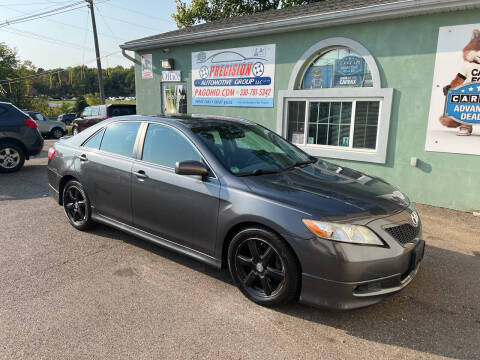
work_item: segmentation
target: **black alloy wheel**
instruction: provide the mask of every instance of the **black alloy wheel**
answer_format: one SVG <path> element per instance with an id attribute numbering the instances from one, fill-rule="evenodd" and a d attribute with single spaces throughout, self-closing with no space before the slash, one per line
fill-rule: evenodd
<path id="1" fill-rule="evenodd" d="M 247 297 L 257 303 L 267 306 L 278 306 L 288 303 L 296 296 L 299 285 L 299 270 L 298 261 L 283 239 L 268 229 L 247 229 L 236 235 L 229 246 L 229 268 L 235 283 Z"/>
<path id="2" fill-rule="evenodd" d="M 90 204 L 82 185 L 77 181 L 71 180 L 73 181 L 68 182 L 64 189 L 63 196 L 63 202 L 65 213 L 71 224 L 78 230 L 86 230 L 91 227 L 92 224 Z"/>

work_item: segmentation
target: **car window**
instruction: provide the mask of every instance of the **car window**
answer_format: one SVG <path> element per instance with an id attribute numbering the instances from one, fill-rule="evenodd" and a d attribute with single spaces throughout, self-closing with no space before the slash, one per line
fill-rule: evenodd
<path id="1" fill-rule="evenodd" d="M 97 106 L 95 106 L 91 108 L 91 112 L 90 116 L 98 116 L 99 114 L 99 107 Z"/>
<path id="2" fill-rule="evenodd" d="M 101 139 L 102 141 L 103 131 L 104 133 L 103 129 L 102 129 L 88 139 L 83 145 L 85 147 L 93 149 L 98 149 L 100 145 Z"/>
<path id="3" fill-rule="evenodd" d="M 115 117 L 113 116 L 133 115 L 136 113 L 135 107 L 133 106 L 112 106 L 108 108 L 108 116 Z"/>
<path id="4" fill-rule="evenodd" d="M 39 121 L 43 121 L 45 120 L 43 116 L 41 115 L 43 114 L 37 113 L 30 113 L 30 116 L 35 120 Z"/>
<path id="5" fill-rule="evenodd" d="M 191 142 L 182 134 L 178 131 L 170 127 L 156 124 L 150 124 L 148 127 L 144 143 L 142 158 L 142 160 L 161 165 L 174 168 L 177 161 L 192 160 L 201 161 L 201 156 Z"/>
<path id="6" fill-rule="evenodd" d="M 86 117 L 90 116 L 92 108 L 91 110 L 91 107 L 88 107 L 84 109 L 82 113 L 82 117 Z"/>
<path id="7" fill-rule="evenodd" d="M 118 122 L 110 125 L 106 128 L 100 148 L 101 150 L 112 153 L 129 157 L 133 157 L 134 146 L 140 124 L 139 122 Z"/>

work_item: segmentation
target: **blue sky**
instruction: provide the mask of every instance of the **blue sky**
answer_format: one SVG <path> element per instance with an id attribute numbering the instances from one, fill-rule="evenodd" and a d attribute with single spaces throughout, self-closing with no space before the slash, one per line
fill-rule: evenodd
<path id="1" fill-rule="evenodd" d="M 0 41 L 17 50 L 19 57 L 23 60 L 31 60 L 35 66 L 46 69 L 79 65 L 83 63 L 90 67 L 95 67 L 95 56 L 90 15 L 86 6 L 69 12 L 31 21 L 0 27 Z M 98 3 L 95 9 L 101 56 L 117 52 L 102 59 L 102 67 L 119 65 L 130 66 L 130 62 L 121 55 L 118 45 L 123 42 L 176 29 L 176 25 L 170 15 L 176 11 L 174 0 L 143 0 L 139 1 L 125 0 L 93 0 Z M 0 0 L 0 22 L 28 14 L 41 12 L 56 8 L 76 2 L 77 0 L 63 1 L 59 0 Z"/>

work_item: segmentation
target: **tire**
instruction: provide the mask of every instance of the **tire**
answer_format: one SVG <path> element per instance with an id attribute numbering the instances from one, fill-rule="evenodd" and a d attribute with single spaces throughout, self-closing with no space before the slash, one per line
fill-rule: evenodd
<path id="1" fill-rule="evenodd" d="M 11 173 L 19 170 L 23 167 L 25 160 L 25 152 L 23 148 L 17 144 L 13 142 L 8 141 L 0 143 L 0 173 Z"/>
<path id="2" fill-rule="evenodd" d="M 242 230 L 234 237 L 229 245 L 228 254 L 228 265 L 233 281 L 243 294 L 255 303 L 268 307 L 275 307 L 285 305 L 297 298 L 300 284 L 300 267 L 297 259 L 293 252 L 283 239 L 273 232 L 264 228 L 256 227 Z"/>
<path id="3" fill-rule="evenodd" d="M 81 183 L 75 180 L 70 180 L 64 187 L 62 199 L 63 199 L 63 205 L 65 213 L 71 225 L 82 232 L 89 229 L 95 224 L 91 218 L 91 208 L 89 200 Z"/>
<path id="4" fill-rule="evenodd" d="M 64 136 L 64 133 L 62 129 L 57 127 L 51 130 L 50 135 L 52 138 L 59 139 Z"/>
<path id="5" fill-rule="evenodd" d="M 79 132 L 78 127 L 76 126 L 74 126 L 72 130 L 72 132 L 73 136 L 77 135 Z"/>

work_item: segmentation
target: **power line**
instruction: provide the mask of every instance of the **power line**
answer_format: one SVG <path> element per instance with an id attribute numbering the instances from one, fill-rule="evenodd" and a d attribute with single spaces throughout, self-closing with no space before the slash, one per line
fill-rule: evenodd
<path id="1" fill-rule="evenodd" d="M 67 67 L 67 68 L 59 70 L 57 69 L 45 71 L 43 72 L 28 76 L 9 79 L 0 80 L 0 84 L 4 84 L 11 83 L 11 84 L 31 79 L 50 74 L 56 74 L 54 73 L 69 71 L 69 69 L 89 63 L 94 62 L 96 62 L 97 58 L 95 58 L 86 61 L 80 64 L 75 65 Z M 101 56 L 101 58 L 107 57 L 108 56 L 112 56 L 120 53 L 122 51 L 117 51 Z"/>
<path id="2" fill-rule="evenodd" d="M 108 3 L 107 5 L 113 7 L 114 7 L 138 14 L 155 20 L 158 20 L 170 23 L 170 21 L 165 19 L 154 16 L 135 10 L 121 6 L 117 5 L 119 4 Z"/>
<path id="3" fill-rule="evenodd" d="M 112 20 L 120 22 L 137 27 L 140 27 L 155 31 L 157 31 L 159 30 L 151 27 L 150 27 L 130 22 L 124 20 L 109 16 L 104 15 L 104 17 Z"/>

